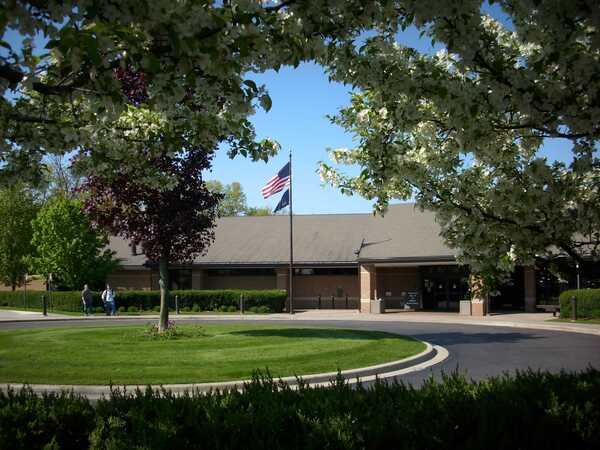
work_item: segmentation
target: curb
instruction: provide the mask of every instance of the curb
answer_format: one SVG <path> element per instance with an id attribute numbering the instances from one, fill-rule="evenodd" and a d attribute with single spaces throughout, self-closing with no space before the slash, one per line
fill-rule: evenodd
<path id="1" fill-rule="evenodd" d="M 252 380 L 247 379 L 232 381 L 205 383 L 151 385 L 124 385 L 120 386 L 98 385 L 54 385 L 38 384 L 4 383 L 0 384 L 0 391 L 6 391 L 10 389 L 19 390 L 23 388 L 29 388 L 37 394 L 45 394 L 67 392 L 72 392 L 94 400 L 109 396 L 112 390 L 119 390 L 123 392 L 139 390 L 144 390 L 149 387 L 154 390 L 164 390 L 179 395 L 187 393 L 206 393 L 217 390 L 243 390 Z M 397 361 L 366 367 L 341 371 L 338 373 L 350 384 L 354 384 L 374 381 L 378 379 L 386 379 L 426 369 L 442 362 L 450 356 L 447 350 L 440 346 L 433 346 L 427 342 L 422 342 L 427 346 L 423 352 Z M 275 381 L 288 384 L 292 389 L 297 389 L 300 382 L 311 387 L 328 386 L 337 378 L 338 371 L 300 376 L 291 376 L 275 379 Z"/>

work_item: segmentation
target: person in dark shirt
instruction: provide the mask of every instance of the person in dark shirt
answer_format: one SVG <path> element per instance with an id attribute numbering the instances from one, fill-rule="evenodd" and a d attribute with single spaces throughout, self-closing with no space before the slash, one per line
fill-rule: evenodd
<path id="1" fill-rule="evenodd" d="M 93 297 L 92 292 L 89 288 L 87 284 L 86 284 L 81 294 L 84 310 L 84 314 L 87 316 L 92 315 L 93 311 Z"/>

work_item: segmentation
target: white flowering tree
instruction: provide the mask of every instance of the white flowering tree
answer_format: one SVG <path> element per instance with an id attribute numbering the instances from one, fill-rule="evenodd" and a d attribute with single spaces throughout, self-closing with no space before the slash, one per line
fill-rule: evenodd
<path id="1" fill-rule="evenodd" d="M 501 278 L 517 264 L 530 264 L 539 258 L 552 258 L 561 253 L 582 264 L 587 256 L 598 257 L 600 246 L 600 164 L 597 147 L 600 136 L 600 5 L 595 0 L 582 0 L 569 2 L 520 0 L 491 2 L 501 5 L 506 25 L 481 12 L 481 1 L 446 2 L 440 1 L 402 1 L 404 24 L 411 23 L 444 49 L 434 54 L 423 54 L 396 41 L 394 33 L 378 33 L 361 42 L 349 38 L 338 44 L 327 60 L 332 78 L 357 88 L 350 104 L 331 120 L 357 136 L 356 148 L 331 150 L 334 163 L 360 166 L 359 176 L 348 176 L 340 165 L 321 164 L 322 177 L 346 193 L 355 193 L 376 201 L 376 208 L 382 213 L 391 199 L 415 199 L 419 206 L 436 212 L 445 240 L 458 250 L 461 259 L 490 280 Z M 550 142 L 562 148 L 559 162 L 542 156 L 543 145 Z"/>
<path id="2" fill-rule="evenodd" d="M 271 102 L 265 89 L 244 76 L 247 71 L 269 68 L 279 52 L 271 52 L 273 38 L 284 3 L 264 7 L 258 2 L 226 2 L 219 7 L 203 1 L 184 2 L 165 0 L 125 0 L 117 2 L 51 0 L 46 2 L 24 1 L 7 3 L 0 22 L 2 39 L 0 54 L 0 119 L 0 169 L 4 181 L 27 173 L 38 179 L 40 162 L 47 153 L 61 154 L 82 148 L 95 149 L 95 170 L 110 169 L 110 161 L 127 161 L 128 148 L 143 146 L 157 135 L 178 137 L 183 135 L 190 145 L 213 147 L 215 141 L 227 141 L 232 155 L 240 153 L 255 159 L 265 158 L 274 153 L 276 146 L 271 140 L 256 141 L 253 127 L 248 118 L 257 104 L 268 110 Z"/>
<path id="3" fill-rule="evenodd" d="M 338 36 L 348 36 L 375 20 L 382 21 L 394 1 L 282 0 L 229 0 L 220 2 L 163 0 L 123 0 L 116 2 L 89 0 L 24 0 L 4 4 L 0 19 L 0 183 L 28 176 L 39 181 L 43 156 L 85 149 L 96 171 L 111 171 L 111 163 L 143 165 L 148 159 L 134 157 L 143 151 L 148 141 L 174 139 L 174 143 L 166 142 L 164 148 L 176 148 L 182 136 L 191 147 L 213 148 L 216 143 L 227 142 L 231 157 L 238 154 L 264 160 L 276 152 L 278 146 L 271 139 L 257 140 L 250 118 L 257 106 L 269 111 L 271 102 L 266 89 L 253 81 L 251 74 L 319 57 Z"/>

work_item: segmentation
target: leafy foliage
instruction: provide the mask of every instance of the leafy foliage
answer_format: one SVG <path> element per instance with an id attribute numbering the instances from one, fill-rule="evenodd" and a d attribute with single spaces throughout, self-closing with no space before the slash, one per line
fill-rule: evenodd
<path id="1" fill-rule="evenodd" d="M 52 273 L 54 282 L 62 289 L 82 289 L 84 284 L 97 287 L 102 284 L 107 274 L 114 270 L 119 263 L 112 258 L 114 253 L 106 248 L 108 241 L 106 236 L 93 229 L 89 220 L 82 210 L 82 203 L 78 200 L 56 197 L 43 206 L 32 223 L 33 229 L 32 245 L 36 248 L 34 255 L 29 258 L 32 272 L 47 276 Z"/>
<path id="2" fill-rule="evenodd" d="M 356 136 L 359 144 L 353 149 L 338 149 L 330 152 L 335 163 L 361 166 L 358 176 L 347 176 L 327 163 L 321 166 L 322 177 L 346 193 L 357 193 L 376 202 L 376 208 L 383 213 L 390 199 L 415 199 L 420 207 L 435 210 L 445 240 L 459 251 L 460 258 L 476 271 L 495 274 L 499 279 L 517 264 L 532 264 L 536 258 L 554 258 L 558 252 L 581 262 L 584 257 L 600 257 L 600 162 L 598 155 L 600 112 L 597 107 L 600 78 L 597 2 L 590 0 L 567 2 L 521 0 L 512 2 L 497 2 L 508 25 L 485 14 L 481 1 L 454 3 L 440 1 L 402 2 L 404 17 L 442 49 L 435 54 L 423 53 L 396 41 L 395 35 L 385 28 L 364 40 L 339 39 L 326 58 L 331 77 L 354 87 L 351 104 L 331 120 Z M 543 144 L 551 142 L 560 148 L 562 162 L 548 160 L 541 151 Z"/>
<path id="3" fill-rule="evenodd" d="M 146 331 L 141 334 L 141 337 L 145 339 L 156 340 L 171 340 L 187 338 L 205 337 L 209 336 L 201 326 L 195 326 L 191 328 L 180 329 L 172 320 L 165 331 L 161 333 L 157 324 L 151 324 Z"/>
<path id="4" fill-rule="evenodd" d="M 372 386 L 353 388 L 339 379 L 327 387 L 312 388 L 302 385 L 296 390 L 274 381 L 267 375 L 258 373 L 244 391 L 175 394 L 159 390 L 127 392 L 115 389 L 110 398 L 98 400 L 93 407 L 87 400 L 70 393 L 37 396 L 28 388 L 0 393 L 0 440 L 7 449 L 37 449 L 53 443 L 58 448 L 206 448 L 357 449 L 386 448 L 409 449 L 504 449 L 508 448 L 595 449 L 600 443 L 597 430 L 600 425 L 600 373 L 591 368 L 579 374 L 557 374 L 526 372 L 479 382 L 469 382 L 459 375 L 446 376 L 440 384 L 430 380 L 419 390 L 406 385 L 377 382 Z"/>
<path id="5" fill-rule="evenodd" d="M 246 196 L 240 183 L 236 182 L 224 185 L 219 180 L 210 180 L 206 183 L 209 190 L 221 195 L 221 199 L 219 203 L 218 215 L 222 217 L 246 215 L 244 216 L 265 216 L 274 214 L 269 206 L 260 207 L 251 207 L 247 206 Z"/>
<path id="6" fill-rule="evenodd" d="M 24 184 L 19 183 L 0 190 L 0 281 L 14 288 L 22 283 L 27 272 L 27 259 L 33 251 L 33 247 L 31 243 L 33 233 L 31 223 L 37 214 L 38 206 L 30 190 Z"/>
<path id="7" fill-rule="evenodd" d="M 220 194 L 221 198 L 219 202 L 218 213 L 219 217 L 238 216 L 245 212 L 247 208 L 246 195 L 243 191 L 241 184 L 238 182 L 234 182 L 224 185 L 218 180 L 211 180 L 206 182 L 207 188 L 212 192 Z"/>
<path id="8" fill-rule="evenodd" d="M 600 318 L 600 289 L 575 289 L 563 291 L 559 296 L 560 310 L 561 318 L 571 318 L 571 297 L 575 297 L 577 302 L 576 306 L 577 318 L 597 319 Z"/>
<path id="9" fill-rule="evenodd" d="M 187 137 L 191 147 L 213 148 L 215 141 L 226 141 L 230 156 L 241 155 L 264 161 L 278 150 L 277 144 L 271 139 L 258 140 L 249 117 L 259 107 L 269 111 L 272 102 L 265 88 L 251 79 L 251 74 L 324 56 L 327 47 L 341 37 L 356 35 L 376 21 L 393 27 L 400 10 L 393 0 L 319 0 L 257 2 L 238 0 L 223 2 L 151 0 L 122 0 L 118 8 L 109 2 L 52 0 L 44 2 L 9 2 L 0 20 L 3 54 L 0 69 L 0 163 L 0 181 L 6 182 L 18 176 L 39 180 L 43 157 L 47 154 L 62 154 L 68 150 L 94 149 L 95 159 L 80 158 L 79 164 L 103 173 L 110 170 L 110 162 L 133 160 L 138 149 L 159 129 L 166 135 Z M 5 39 L 7 29 L 22 38 L 16 42 Z M 170 151 L 178 148 L 163 140 L 164 147 Z M 140 158 L 136 163 L 143 165 L 146 161 Z"/>
<path id="10" fill-rule="evenodd" d="M 127 165 L 118 166 L 111 176 L 90 175 L 83 187 L 88 196 L 85 202 L 85 210 L 95 224 L 118 235 L 130 240 L 133 245 L 140 246 L 144 254 L 152 261 L 166 260 L 170 262 L 182 262 L 192 260 L 194 255 L 201 254 L 214 238 L 213 226 L 219 197 L 208 190 L 202 178 L 202 171 L 210 167 L 211 155 L 203 150 L 192 150 L 172 155 L 165 153 L 150 159 L 152 166 L 161 173 L 170 175 L 170 182 L 166 180 L 164 186 L 152 187 L 145 183 L 145 173 L 138 168 Z"/>
<path id="11" fill-rule="evenodd" d="M 176 290 L 171 292 L 171 297 L 168 305 L 171 310 L 175 310 L 175 296 L 178 297 L 179 306 L 183 311 L 187 308 L 196 312 L 203 311 L 234 311 L 239 310 L 240 297 L 244 296 L 244 309 L 264 313 L 283 312 L 287 295 L 285 291 L 276 290 Z M 46 296 L 49 302 L 49 308 L 56 311 L 64 311 L 77 312 L 82 310 L 81 291 L 69 291 L 53 292 L 51 296 L 45 291 L 35 291 L 29 290 L 25 292 L 18 292 L 0 291 L 0 306 L 10 306 L 20 308 L 42 308 L 42 296 Z M 160 293 L 156 291 L 117 291 L 115 298 L 117 306 L 127 309 L 135 308 L 139 311 L 155 311 L 160 304 Z M 93 307 L 101 307 L 102 303 L 99 292 L 93 292 Z"/>
<path id="12" fill-rule="evenodd" d="M 271 208 L 267 206 L 263 206 L 265 207 L 247 207 L 245 211 L 245 215 L 248 216 L 266 216 L 273 215 L 273 212 Z"/>

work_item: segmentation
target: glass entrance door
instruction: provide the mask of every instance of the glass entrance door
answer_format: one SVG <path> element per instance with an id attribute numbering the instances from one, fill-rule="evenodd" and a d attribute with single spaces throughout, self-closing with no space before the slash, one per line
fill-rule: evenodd
<path id="1" fill-rule="evenodd" d="M 455 266 L 427 266 L 421 268 L 422 281 L 423 285 L 423 303 L 424 309 L 448 311 L 458 311 L 459 307 L 459 301 L 465 298 L 468 288 L 468 270 Z"/>

